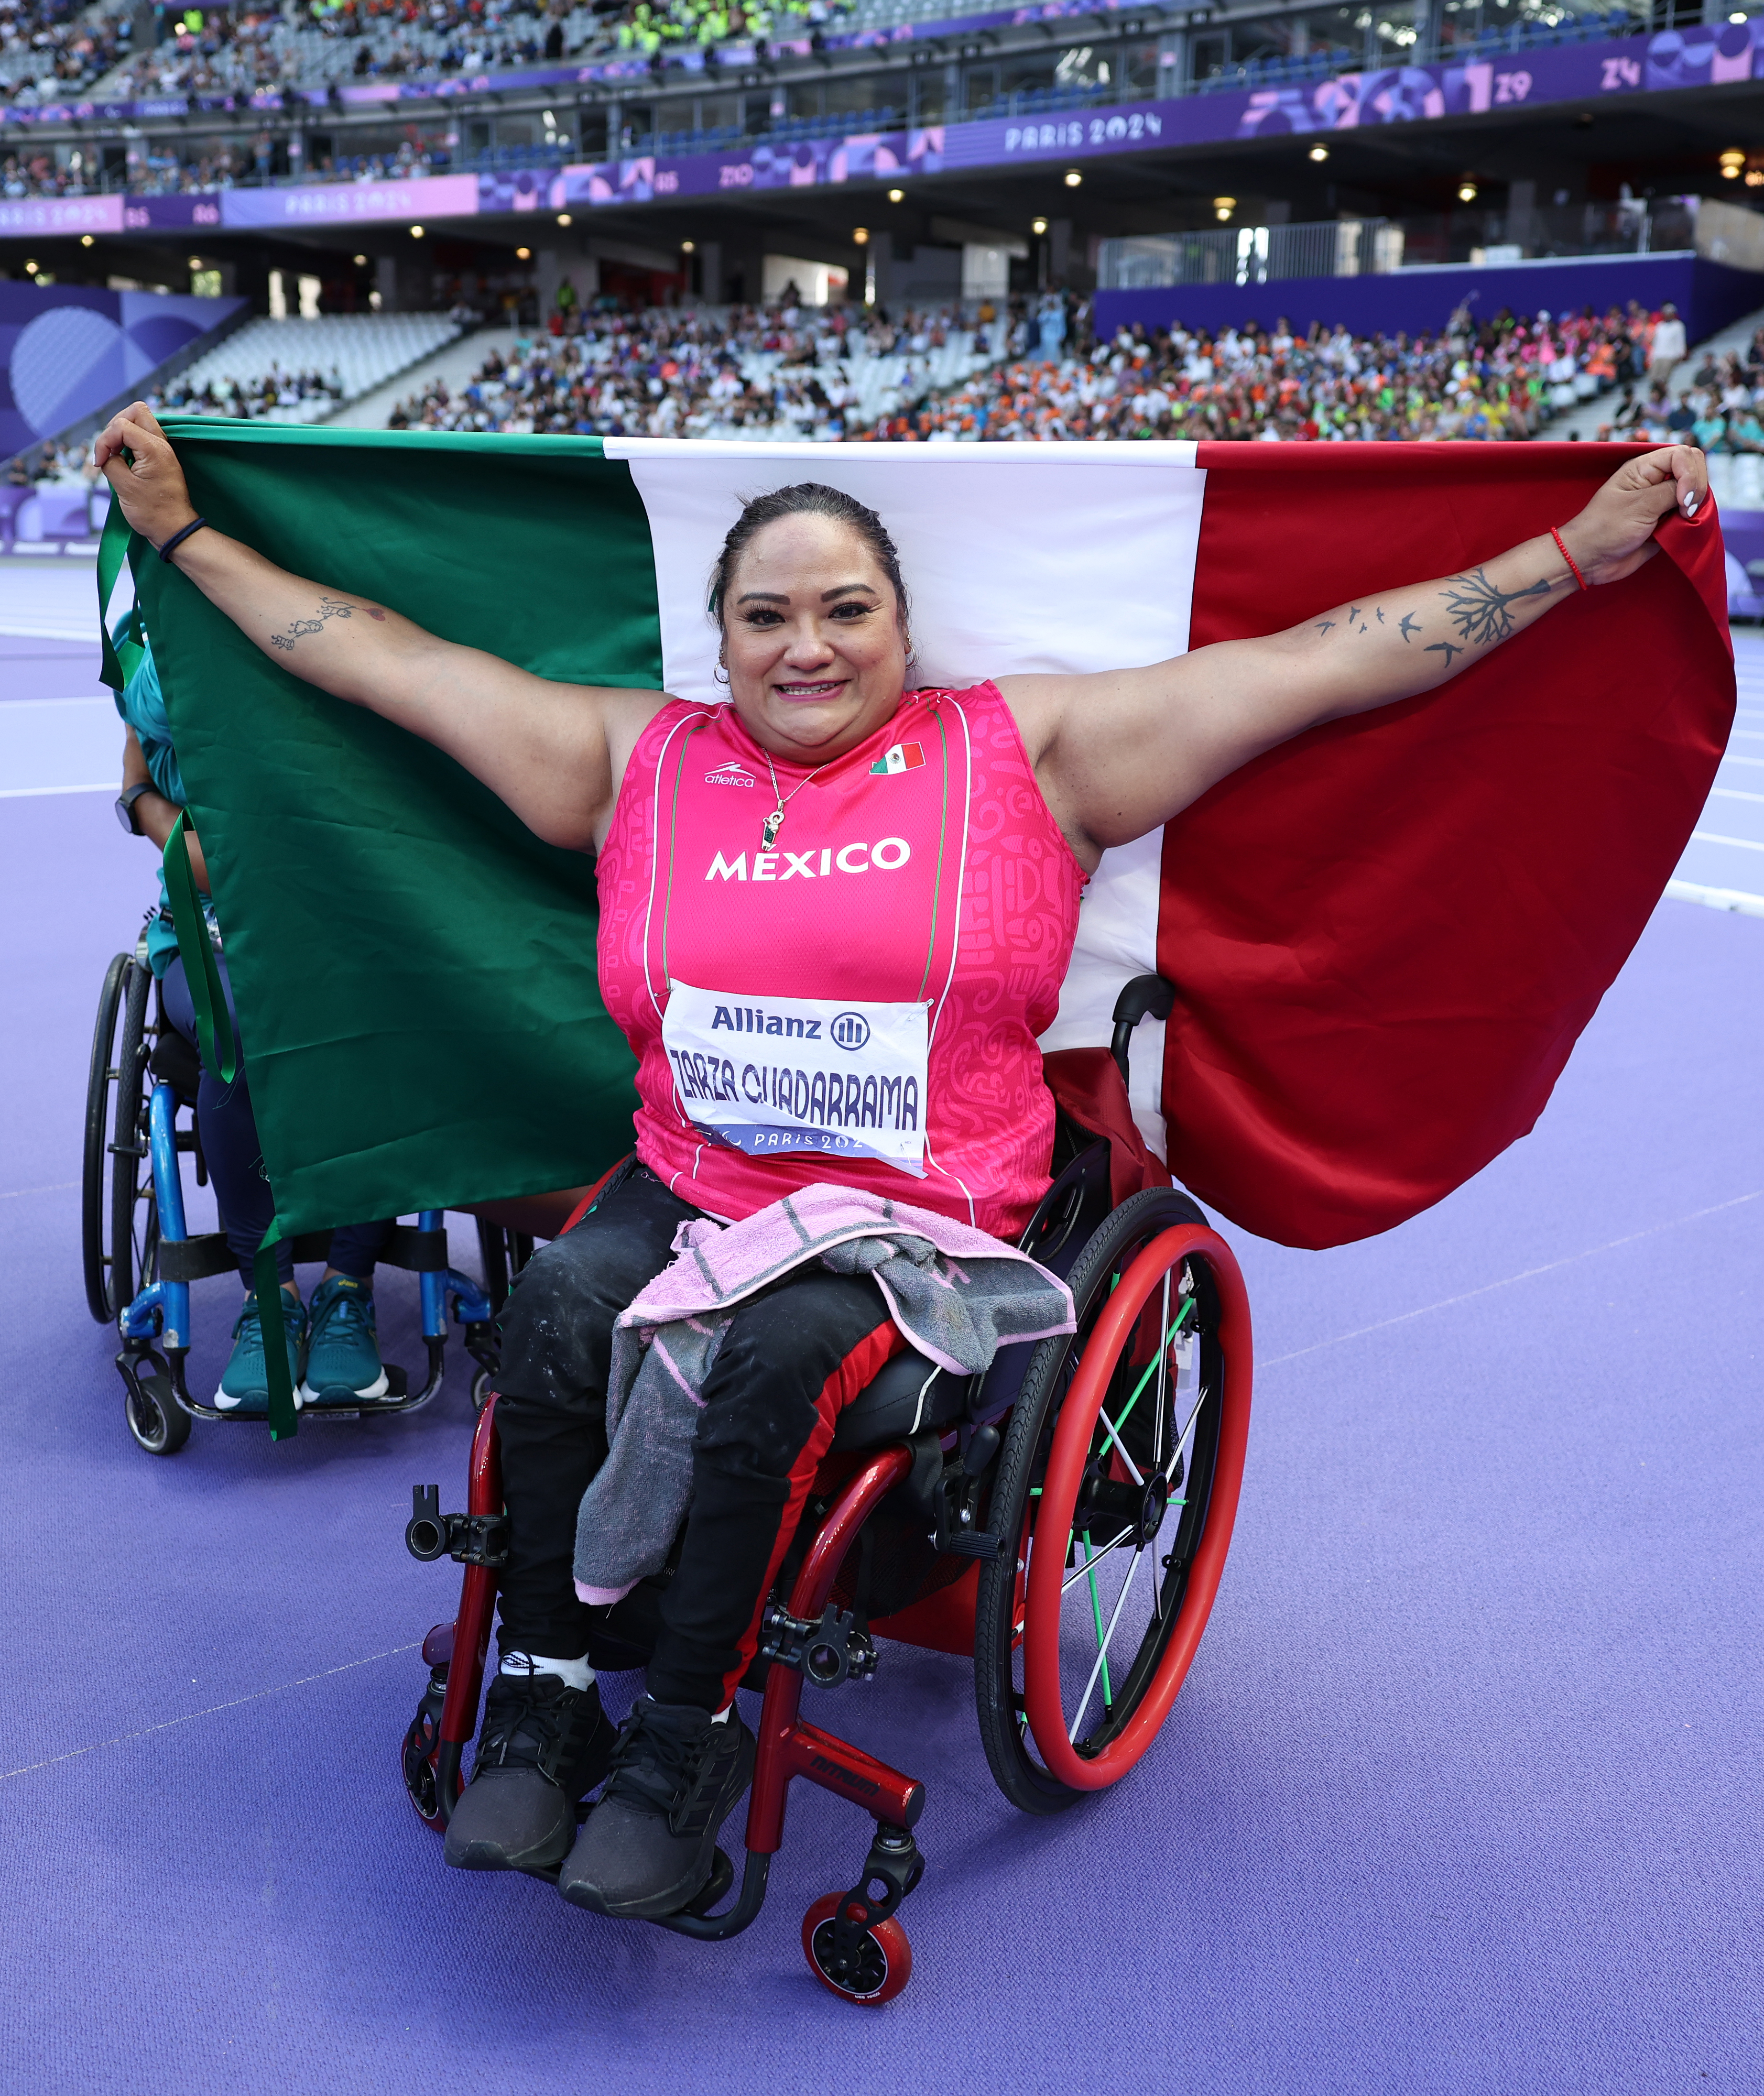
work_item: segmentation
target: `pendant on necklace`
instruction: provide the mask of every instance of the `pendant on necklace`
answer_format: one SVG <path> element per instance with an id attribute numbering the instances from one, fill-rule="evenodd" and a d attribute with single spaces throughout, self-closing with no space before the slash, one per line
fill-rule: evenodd
<path id="1" fill-rule="evenodd" d="M 763 818 L 762 827 L 762 849 L 769 851 L 772 847 L 784 819 L 784 812 L 781 806 Z"/>

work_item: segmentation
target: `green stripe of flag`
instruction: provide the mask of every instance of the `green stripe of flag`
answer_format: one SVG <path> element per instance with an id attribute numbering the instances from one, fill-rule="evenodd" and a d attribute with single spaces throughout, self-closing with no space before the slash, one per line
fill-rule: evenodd
<path id="1" fill-rule="evenodd" d="M 586 1182 L 630 1146 L 632 1061 L 597 993 L 592 862 L 544 844 L 450 759 L 395 727 L 314 692 L 265 657 L 181 574 L 136 546 L 135 571 L 193 813 L 211 867 L 259 1127 L 283 1233 Z M 215 525 L 321 586 L 386 604 L 448 639 L 482 648 L 557 680 L 657 687 L 662 665 L 649 526 L 629 474 L 592 439 L 407 435 L 169 421 L 197 508 Z"/>

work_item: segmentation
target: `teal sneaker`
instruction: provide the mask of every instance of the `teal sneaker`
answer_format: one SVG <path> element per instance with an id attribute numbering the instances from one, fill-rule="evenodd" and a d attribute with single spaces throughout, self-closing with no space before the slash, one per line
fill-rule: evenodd
<path id="1" fill-rule="evenodd" d="M 247 1293 L 234 1330 L 232 1353 L 214 1396 L 214 1406 L 220 1411 L 268 1414 L 268 1395 L 264 1342 L 255 1291 Z M 307 1315 L 303 1308 L 284 1292 L 282 1317 L 290 1381 L 298 1390 L 302 1373 L 302 1356 L 306 1339 Z"/>
<path id="2" fill-rule="evenodd" d="M 378 1348 L 373 1299 L 367 1282 L 334 1275 L 320 1283 L 309 1303 L 311 1322 L 305 1375 L 297 1395 L 303 1405 L 347 1405 L 385 1395 L 389 1382 Z"/>

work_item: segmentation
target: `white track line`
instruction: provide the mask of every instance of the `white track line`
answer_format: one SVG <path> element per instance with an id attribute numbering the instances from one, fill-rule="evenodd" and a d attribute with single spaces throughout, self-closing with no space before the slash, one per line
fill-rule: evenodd
<path id="1" fill-rule="evenodd" d="M 1692 832 L 1692 841 L 1712 843 L 1757 851 L 1764 851 L 1764 841 L 1739 838 L 1723 834 L 1707 832 L 1698 830 Z"/>
<path id="2" fill-rule="evenodd" d="M 1258 1372 L 1408 1322 L 1447 1308 L 1456 1307 L 1530 1279 L 1537 1277 L 1764 1198 L 1762 1188 L 1546 1264 L 1522 1271 L 1479 1287 L 1334 1337 L 1285 1355 L 1255 1363 Z"/>
<path id="3" fill-rule="evenodd" d="M 28 797 L 80 793 L 107 793 L 115 796 L 120 790 L 115 779 L 87 784 L 7 788 L 0 788 L 0 798 Z"/>
<path id="4" fill-rule="evenodd" d="M 1664 892 L 1666 897 L 1739 914 L 1764 917 L 1764 896 L 1675 879 L 1669 881 Z"/>
<path id="5" fill-rule="evenodd" d="M 420 1649 L 420 1641 L 342 1664 L 292 1682 L 269 1688 L 221 1704 L 47 1758 L 42 1761 L 0 1772 L 0 1783 L 28 1773 L 33 1773 L 103 1749 L 131 1742 L 297 1688 L 383 1659 Z"/>

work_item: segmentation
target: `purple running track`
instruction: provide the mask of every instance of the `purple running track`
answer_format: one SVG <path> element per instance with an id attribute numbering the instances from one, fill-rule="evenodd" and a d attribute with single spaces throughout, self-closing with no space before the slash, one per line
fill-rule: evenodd
<path id="1" fill-rule="evenodd" d="M 400 2089 L 897 2089 L 1496 2092 L 1755 2089 L 1760 2049 L 1760 1407 L 1764 1128 L 1755 1103 L 1764 1015 L 1764 923 L 1666 902 L 1598 1017 L 1537 1133 L 1440 1208 L 1380 1241 L 1318 1255 L 1241 1239 L 1264 1361 L 1238 1535 L 1209 1635 L 1157 1748 L 1125 1785 L 1050 1823 L 1018 1817 L 993 1791 L 977 1741 L 964 1663 L 888 1648 L 880 1678 L 813 1713 L 926 1779 L 928 1879 L 906 1907 L 916 1976 L 901 2002 L 870 2015 L 836 2003 L 807 1975 L 796 1939 L 802 1909 L 856 1874 L 867 1823 L 820 1793 L 798 1792 L 766 1912 L 743 1938 L 710 1947 L 570 1910 L 543 1884 L 450 1874 L 401 1795 L 395 1749 L 424 1679 L 415 1645 L 452 1608 L 456 1574 L 413 1563 L 400 1543 L 413 1482 L 461 1504 L 469 1416 L 459 1347 L 444 1397 L 415 1419 L 309 1428 L 280 1448 L 255 1428 L 199 1426 L 178 1458 L 155 1462 L 128 1439 L 109 1336 L 87 1317 L 78 1273 L 76 1174 L 88 1033 L 103 963 L 131 935 L 151 890 L 149 858 L 90 794 L 4 803 L 0 848 L 19 940 L 6 1036 L 10 1111 L 0 1203 L 11 1721 L 0 1758 L 0 1839 L 11 1946 L 0 2015 L 0 2081 L 37 2096 L 221 2089 L 316 2096 Z M 218 1370 L 238 1290 L 225 1278 L 197 1290 L 199 1387 Z M 414 1284 L 393 1274 L 382 1288 L 387 1351 L 415 1367 Z"/>

